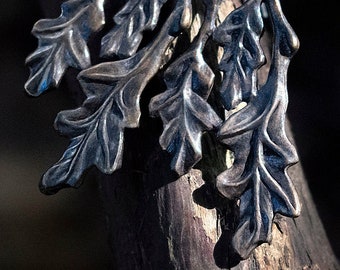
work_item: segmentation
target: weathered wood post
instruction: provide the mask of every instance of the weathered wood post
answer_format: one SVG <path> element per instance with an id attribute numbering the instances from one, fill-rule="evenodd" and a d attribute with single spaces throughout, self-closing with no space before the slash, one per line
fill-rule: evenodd
<path id="1" fill-rule="evenodd" d="M 151 78 L 141 97 L 141 117 L 138 129 L 126 129 L 124 136 L 124 154 L 121 167 L 111 174 L 106 174 L 96 171 L 90 175 L 98 180 L 104 206 L 106 210 L 109 235 L 109 241 L 113 256 L 112 269 L 126 270 L 143 269 L 181 269 L 185 270 L 222 269 L 339 269 L 338 263 L 331 249 L 322 224 L 319 218 L 301 167 L 299 163 L 289 168 L 288 172 L 295 185 L 301 205 L 301 215 L 296 218 L 288 218 L 276 213 L 272 227 L 272 240 L 270 244 L 262 244 L 255 249 L 248 258 L 242 258 L 234 250 L 231 242 L 239 220 L 239 201 L 227 199 L 218 192 L 214 180 L 226 166 L 226 147 L 220 143 L 209 133 L 204 134 L 202 141 L 202 149 L 206 157 L 198 163 L 196 167 L 180 177 L 170 168 L 172 156 L 162 149 L 158 141 L 163 129 L 161 119 L 149 117 L 149 101 L 164 89 L 163 79 L 156 77 Z M 268 76 L 270 61 L 272 37 L 271 33 L 274 29 L 268 29 L 261 41 L 268 63 L 259 70 L 259 85 L 264 84 Z M 219 13 L 222 19 L 241 4 L 238 0 L 224 0 Z M 204 53 L 209 65 L 217 67 L 217 60 L 209 53 L 219 49 L 208 42 L 208 49 Z M 43 8 L 48 16 L 51 10 L 59 10 L 59 4 L 63 1 L 41 1 Z M 116 12 L 127 1 L 108 1 L 106 5 Z M 70 91 L 82 91 L 72 78 L 71 83 Z M 286 129 L 290 141 L 295 140 L 288 123 Z M 197 9 L 204 9 L 204 5 L 200 6 L 200 1 L 194 1 Z M 267 6 L 271 7 L 277 0 L 267 0 Z M 216 103 L 216 96 L 211 96 L 212 104 Z M 175 51 L 172 54 L 181 53 L 183 48 L 179 48 L 179 52 Z M 232 163 L 232 159 L 229 155 L 227 161 Z M 170 3 L 166 8 L 174 8 Z M 86 174 L 82 177 L 86 182 Z M 215 110 L 220 109 L 217 104 Z M 94 44 L 92 49 L 97 50 Z"/>

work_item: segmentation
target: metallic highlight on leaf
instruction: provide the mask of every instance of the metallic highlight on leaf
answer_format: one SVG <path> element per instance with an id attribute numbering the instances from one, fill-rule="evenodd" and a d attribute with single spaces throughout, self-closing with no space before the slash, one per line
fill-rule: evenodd
<path id="1" fill-rule="evenodd" d="M 115 24 L 112 30 L 102 38 L 101 52 L 101 56 L 108 57 L 116 55 L 122 58 L 132 56 L 137 50 L 143 38 L 143 32 L 154 30 L 157 24 L 159 18 L 160 10 L 163 5 L 168 0 L 129 0 L 125 5 L 114 17 Z"/>
<path id="2" fill-rule="evenodd" d="M 43 19 L 38 21 L 33 27 L 32 34 L 39 39 L 39 43 L 38 47 L 32 54 L 27 57 L 26 62 L 30 67 L 30 76 L 25 85 L 26 92 L 33 96 L 38 96 L 49 88 L 58 86 L 67 68 L 72 67 L 78 69 L 84 69 L 90 67 L 91 63 L 89 50 L 86 44 L 90 36 L 94 32 L 99 31 L 104 24 L 104 15 L 103 4 L 104 0 L 71 0 L 61 4 L 62 13 L 57 19 Z"/>

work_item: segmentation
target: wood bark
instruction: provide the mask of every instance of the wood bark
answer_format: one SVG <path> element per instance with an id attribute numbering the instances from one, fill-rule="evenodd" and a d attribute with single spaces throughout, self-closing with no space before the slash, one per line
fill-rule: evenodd
<path id="1" fill-rule="evenodd" d="M 108 227 L 110 234 L 109 242 L 113 253 L 113 269 L 223 269 L 305 269 L 336 270 L 340 268 L 331 248 L 321 221 L 316 210 L 308 185 L 300 165 L 292 166 L 289 172 L 296 185 L 302 205 L 302 214 L 297 218 L 293 219 L 276 215 L 273 229 L 273 238 L 271 244 L 263 244 L 256 249 L 249 259 L 237 263 L 228 250 L 230 241 L 227 230 L 221 234 L 217 211 L 198 205 L 193 198 L 193 193 L 197 192 L 205 183 L 199 170 L 193 170 L 188 174 L 177 179 L 168 168 L 170 159 L 160 150 L 154 152 L 143 170 L 137 167 L 127 167 L 111 176 L 99 176 L 103 200 L 108 217 Z M 131 156 L 132 160 L 146 149 L 136 147 Z M 136 136 L 137 142 L 131 138 L 131 144 L 138 144 L 138 137 L 141 143 L 143 138 Z M 140 155 L 138 162 L 145 160 L 144 155 Z"/>
<path id="2" fill-rule="evenodd" d="M 178 269 L 188 270 L 219 269 L 306 269 L 335 270 L 340 268 L 331 248 L 315 206 L 301 164 L 291 167 L 289 172 L 295 184 L 302 203 L 302 212 L 300 217 L 293 219 L 276 215 L 273 230 L 272 244 L 263 244 L 256 249 L 249 259 L 239 261 L 230 250 L 230 238 L 233 222 L 233 210 L 226 201 L 213 195 L 213 189 L 209 179 L 216 176 L 219 164 L 223 163 L 225 156 L 207 135 L 203 147 L 212 153 L 211 158 L 202 163 L 204 178 L 200 170 L 196 169 L 179 178 L 170 168 L 170 156 L 159 147 L 158 139 L 163 127 L 161 121 L 148 116 L 148 100 L 156 94 L 152 92 L 160 82 L 155 78 L 150 84 L 141 99 L 142 116 L 140 128 L 126 131 L 125 138 L 125 152 L 122 168 L 111 175 L 104 175 L 95 170 L 85 176 L 97 178 L 103 203 L 107 216 L 108 240 L 112 253 L 112 264 L 109 269 L 125 270 Z M 60 10 L 59 5 L 62 1 L 40 1 L 46 17 L 55 17 Z M 239 1 L 226 1 L 224 13 L 228 13 Z M 81 91 L 72 77 L 69 81 L 71 91 Z M 293 141 L 293 135 L 288 125 L 287 131 Z M 224 209 L 226 214 L 222 214 L 215 208 Z"/>

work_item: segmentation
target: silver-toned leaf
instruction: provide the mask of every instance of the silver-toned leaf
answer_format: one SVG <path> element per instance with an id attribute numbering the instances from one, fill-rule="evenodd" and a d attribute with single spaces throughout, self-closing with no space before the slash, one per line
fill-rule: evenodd
<path id="1" fill-rule="evenodd" d="M 101 52 L 101 56 L 108 57 L 115 55 L 122 57 L 128 57 L 134 54 L 137 50 L 143 38 L 143 32 L 154 30 L 157 24 L 161 8 L 167 0 L 129 0 L 125 5 L 114 17 L 115 24 L 112 30 L 102 38 Z"/>
<path id="2" fill-rule="evenodd" d="M 299 215 L 301 207 L 293 184 L 286 170 L 298 161 L 296 150 L 287 137 L 285 131 L 285 118 L 288 102 L 286 77 L 289 63 L 291 58 L 298 49 L 297 37 L 285 19 L 280 8 L 279 1 L 266 1 L 272 19 L 274 35 L 274 44 L 270 70 L 267 81 L 257 92 L 257 95 L 251 97 L 247 105 L 242 109 L 229 116 L 222 126 L 218 134 L 220 138 L 235 154 L 235 161 L 233 166 L 219 175 L 217 179 L 217 187 L 222 194 L 231 199 L 240 198 L 240 221 L 233 238 L 233 247 L 242 258 L 247 258 L 255 247 L 262 243 L 271 241 L 271 233 L 272 219 L 276 213 L 291 217 L 295 217 Z M 283 42 L 282 36 L 286 37 Z"/>
<path id="3" fill-rule="evenodd" d="M 223 79 L 220 92 L 223 105 L 228 110 L 236 108 L 242 101 L 248 101 L 251 96 L 255 94 L 256 88 L 256 70 L 263 64 L 265 59 L 259 42 L 263 27 L 263 22 L 260 9 L 262 0 L 253 0 L 246 2 L 240 7 L 227 16 L 223 23 L 214 31 L 213 36 L 214 40 L 224 47 L 224 53 L 220 65 L 220 69 L 223 73 Z"/>
<path id="4" fill-rule="evenodd" d="M 43 19 L 38 21 L 34 26 L 32 30 L 32 34 L 39 39 L 38 47 L 32 54 L 27 57 L 26 62 L 30 68 L 30 76 L 25 85 L 26 92 L 33 96 L 38 96 L 52 86 L 56 87 L 60 82 L 67 68 L 71 67 L 79 69 L 83 69 L 88 68 L 91 64 L 89 51 L 86 43 L 93 32 L 97 31 L 103 26 L 104 22 L 103 0 L 71 0 L 61 4 L 62 13 L 57 19 Z"/>
<path id="5" fill-rule="evenodd" d="M 204 98 L 197 94 L 201 92 L 209 93 L 213 82 L 214 75 L 206 63 L 198 61 L 195 57 L 195 53 L 189 54 L 175 62 L 167 71 L 165 75 L 165 79 L 168 89 L 163 93 L 153 98 L 150 104 L 150 110 L 151 114 L 160 116 L 163 122 L 164 130 L 160 138 L 160 144 L 165 151 L 165 149 L 174 155 L 171 167 L 180 175 L 184 174 L 201 159 L 201 137 L 203 131 L 214 129 L 218 127 L 222 122 L 217 115 Z"/>
<path id="6" fill-rule="evenodd" d="M 60 133 L 71 138 L 71 143 L 60 160 L 45 173 L 40 184 L 41 191 L 47 193 L 54 193 L 66 186 L 77 187 L 82 183 L 80 177 L 85 170 L 94 165 L 104 173 L 111 173 L 121 166 L 123 151 L 124 128 L 138 128 L 140 114 L 139 101 L 142 92 L 149 81 L 157 72 L 163 62 L 162 56 L 174 38 L 174 29 L 179 29 L 183 8 L 183 4 L 178 4 L 176 8 L 166 22 L 157 38 L 145 48 L 130 58 L 118 61 L 102 63 L 80 72 L 78 78 L 87 98 L 81 107 L 71 110 L 60 112 L 55 120 L 55 127 Z"/>
<path id="7" fill-rule="evenodd" d="M 166 150 L 174 155 L 171 166 L 180 176 L 186 173 L 202 158 L 201 141 L 201 136 L 204 131 L 215 129 L 223 122 L 208 103 L 207 100 L 214 82 L 214 73 L 203 59 L 202 50 L 206 41 L 206 32 L 201 32 L 201 35 L 196 39 L 196 44 L 173 63 L 166 71 L 164 77 L 167 89 L 164 93 L 160 94 L 152 99 L 149 106 L 150 111 L 153 116 L 160 116 L 163 122 L 164 129 L 160 139 L 160 144 L 164 150 Z M 214 20 L 214 8 L 209 7 L 207 11 L 207 16 L 204 27 L 211 27 L 210 23 Z"/>

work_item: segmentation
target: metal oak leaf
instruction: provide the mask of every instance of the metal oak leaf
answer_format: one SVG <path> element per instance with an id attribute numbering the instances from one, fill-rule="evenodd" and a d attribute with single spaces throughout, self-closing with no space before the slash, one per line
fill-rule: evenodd
<path id="1" fill-rule="evenodd" d="M 142 40 L 144 31 L 151 31 L 156 27 L 158 20 L 161 8 L 167 0 L 130 0 L 125 5 L 114 17 L 115 24 L 112 30 L 102 38 L 101 52 L 101 56 L 109 57 L 115 55 L 122 57 L 132 56 L 137 50 Z"/>
<path id="2" fill-rule="evenodd" d="M 79 69 L 83 69 L 88 68 L 91 64 L 89 50 L 86 43 L 92 33 L 99 30 L 104 24 L 103 0 L 71 0 L 61 4 L 62 13 L 57 19 L 43 19 L 38 21 L 34 26 L 31 33 L 39 39 L 38 47 L 32 54 L 27 57 L 26 62 L 30 67 L 30 76 L 25 85 L 26 91 L 31 95 L 38 96 L 52 86 L 58 86 L 67 68 L 72 67 Z"/>
<path id="3" fill-rule="evenodd" d="M 233 11 L 213 33 L 213 37 L 216 42 L 223 46 L 224 52 L 220 65 L 220 69 L 223 73 L 223 81 L 219 90 L 221 95 L 221 100 L 224 106 L 228 110 L 233 109 L 243 101 L 248 101 L 253 94 L 256 86 L 256 74 L 257 68 L 263 64 L 265 59 L 260 44 L 260 36 L 263 30 L 263 20 L 261 14 L 260 7 L 262 1 L 259 0 L 255 1 L 248 1 L 239 8 Z"/>
<path id="4" fill-rule="evenodd" d="M 155 116 L 160 116 L 163 122 L 164 130 L 160 138 L 160 145 L 169 152 L 174 154 L 171 166 L 180 176 L 186 173 L 201 159 L 201 140 L 202 132 L 206 130 L 216 129 L 222 122 L 206 100 L 213 83 L 214 74 L 207 64 L 204 62 L 203 57 L 198 50 L 193 50 L 181 57 L 169 67 L 165 74 L 165 81 L 168 89 L 163 93 L 153 98 L 150 104 L 150 112 Z"/>
<path id="5" fill-rule="evenodd" d="M 212 26 L 215 16 L 215 11 L 216 4 L 211 7 L 207 7 L 207 15 L 200 34 L 192 45 L 190 49 L 174 62 L 170 66 L 165 72 L 164 77 L 167 89 L 164 93 L 158 95 L 151 100 L 149 107 L 150 111 L 153 116 L 160 116 L 163 122 L 164 129 L 159 141 L 163 149 L 173 154 L 173 158 L 171 166 L 180 176 L 186 173 L 202 158 L 201 140 L 202 132 L 218 128 L 222 121 L 207 101 L 214 82 L 214 73 L 204 60 L 202 53 L 203 48 L 207 39 L 206 33 Z"/>
<path id="6" fill-rule="evenodd" d="M 217 186 L 220 192 L 230 199 L 240 198 L 240 220 L 233 239 L 233 247 L 242 258 L 247 258 L 254 249 L 262 243 L 271 241 L 271 230 L 273 218 L 276 212 L 286 216 L 295 217 L 300 214 L 300 206 L 297 194 L 287 171 L 288 167 L 294 164 L 298 161 L 295 149 L 288 139 L 285 133 L 285 115 L 288 102 L 286 82 L 287 71 L 290 60 L 299 47 L 298 39 L 283 15 L 278 1 L 266 1 L 272 20 L 274 36 L 274 44 L 272 62 L 267 81 L 263 87 L 259 90 L 257 95 L 251 98 L 247 106 L 228 117 L 220 130 L 218 135 L 224 143 L 228 145 L 230 149 L 236 153 L 234 165 L 217 177 Z"/>
<path id="7" fill-rule="evenodd" d="M 87 97 L 82 106 L 76 109 L 60 112 L 55 120 L 55 127 L 62 134 L 71 138 L 71 143 L 60 160 L 44 174 L 40 184 L 41 191 L 45 193 L 54 193 L 66 186 L 78 187 L 81 183 L 80 177 L 85 170 L 95 164 L 103 173 L 111 173 L 121 166 L 123 147 L 124 128 L 138 128 L 140 113 L 139 102 L 141 94 L 149 80 L 156 74 L 163 62 L 162 56 L 174 38 L 174 29 L 178 29 L 181 17 L 182 6 L 180 4 L 164 25 L 160 34 L 151 44 L 132 57 L 118 61 L 103 63 L 90 68 L 79 73 L 78 78 Z"/>

